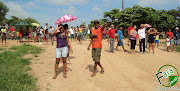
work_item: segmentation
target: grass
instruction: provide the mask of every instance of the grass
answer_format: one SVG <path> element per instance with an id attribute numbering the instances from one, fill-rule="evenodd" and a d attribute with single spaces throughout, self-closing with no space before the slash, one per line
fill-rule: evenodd
<path id="1" fill-rule="evenodd" d="M 41 53 L 42 49 L 28 44 L 23 44 L 25 45 L 11 47 L 10 50 L 15 50 L 13 51 L 4 51 L 0 53 L 0 90 L 3 91 L 32 91 L 37 90 L 36 85 L 35 83 L 37 79 L 32 76 L 31 74 L 27 73 L 27 71 L 31 70 L 31 67 L 28 65 L 32 62 L 29 61 L 33 58 L 23 58 L 23 56 L 30 53 L 34 55 Z"/>
<path id="2" fill-rule="evenodd" d="M 179 39 L 179 44 L 176 49 L 177 52 L 180 52 L 180 41 Z M 166 46 L 166 42 L 161 42 L 160 43 L 164 45 L 162 46 Z M 173 46 L 173 50 L 174 48 L 174 41 L 172 42 Z"/>

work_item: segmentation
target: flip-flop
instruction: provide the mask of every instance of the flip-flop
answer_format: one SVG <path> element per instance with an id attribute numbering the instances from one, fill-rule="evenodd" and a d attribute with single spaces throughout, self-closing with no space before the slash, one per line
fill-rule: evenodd
<path id="1" fill-rule="evenodd" d="M 101 74 L 105 73 L 103 72 L 105 71 L 101 71 Z"/>

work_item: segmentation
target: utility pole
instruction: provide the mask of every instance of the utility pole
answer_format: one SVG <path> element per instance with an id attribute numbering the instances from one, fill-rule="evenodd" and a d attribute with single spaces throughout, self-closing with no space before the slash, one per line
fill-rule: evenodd
<path id="1" fill-rule="evenodd" d="M 124 9 L 124 0 L 122 0 L 122 12 Z"/>

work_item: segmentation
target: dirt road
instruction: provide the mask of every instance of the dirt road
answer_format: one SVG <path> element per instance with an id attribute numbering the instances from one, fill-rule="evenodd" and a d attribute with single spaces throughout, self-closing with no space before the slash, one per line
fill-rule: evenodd
<path id="1" fill-rule="evenodd" d="M 125 44 L 125 48 L 129 52 L 123 52 L 121 47 L 118 48 L 121 49 L 113 54 L 108 52 L 108 43 L 103 40 L 102 43 L 103 46 L 102 51 L 101 62 L 105 70 L 105 74 L 100 74 L 100 67 L 97 71 L 96 76 L 92 78 L 91 74 L 93 70 L 93 62 L 91 56 L 91 51 L 87 51 L 87 47 L 89 43 L 89 40 L 81 42 L 84 43 L 81 45 L 76 42 L 71 42 L 73 48 L 74 54 L 70 56 L 71 64 L 68 64 L 67 75 L 68 78 L 66 79 L 63 78 L 62 69 L 63 71 L 62 65 L 59 65 L 57 80 L 53 79 L 55 59 L 55 46 L 39 44 L 39 43 L 33 44 L 35 43 L 29 43 L 36 46 L 43 47 L 45 49 L 43 53 L 38 55 L 40 56 L 33 59 L 31 65 L 32 69 L 31 73 L 35 75 L 38 79 L 37 84 L 39 86 L 39 90 L 42 91 L 50 90 L 53 91 L 155 91 L 157 86 L 162 87 L 159 83 L 155 75 L 160 67 L 166 64 L 170 64 L 176 67 L 180 72 L 180 53 L 174 52 L 166 52 L 164 47 L 155 48 L 155 54 L 149 53 L 145 54 L 141 54 L 137 53 L 136 55 L 131 55 L 129 51 L 130 51 L 130 47 L 126 45 Z M 180 87 L 180 81 L 178 81 L 175 87 Z M 138 53 L 139 51 L 139 46 L 135 46 Z M 127 41 L 124 41 L 126 44 Z M 148 49 L 145 50 L 148 51 Z"/>

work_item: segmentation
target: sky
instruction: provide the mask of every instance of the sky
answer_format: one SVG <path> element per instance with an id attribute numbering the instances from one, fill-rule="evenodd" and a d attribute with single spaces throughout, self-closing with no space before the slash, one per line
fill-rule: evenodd
<path id="1" fill-rule="evenodd" d="M 29 17 L 36 19 L 40 24 L 40 25 L 44 27 L 46 22 L 47 23 L 51 26 L 55 27 L 58 25 L 54 25 L 57 19 L 64 15 L 72 15 L 78 18 L 78 19 L 69 23 L 68 22 L 69 26 L 77 26 L 81 24 L 84 22 L 87 24 L 89 24 L 91 20 L 100 19 L 104 18 L 103 17 L 103 12 L 113 10 L 111 9 L 117 8 L 121 9 L 122 7 L 122 0 L 0 0 L 0 1 L 4 2 L 9 8 L 9 11 L 6 16 L 7 19 L 11 19 L 11 16 L 16 16 L 22 19 Z M 144 7 L 151 7 L 159 10 L 164 9 L 166 10 L 177 9 L 177 7 L 180 7 L 180 0 L 124 0 L 124 8 L 133 7 L 134 5 L 138 5 Z"/>

